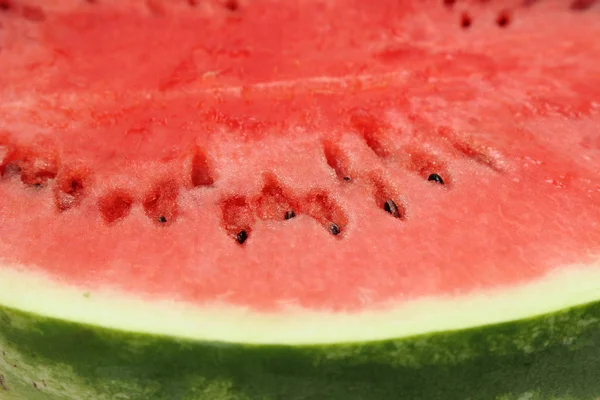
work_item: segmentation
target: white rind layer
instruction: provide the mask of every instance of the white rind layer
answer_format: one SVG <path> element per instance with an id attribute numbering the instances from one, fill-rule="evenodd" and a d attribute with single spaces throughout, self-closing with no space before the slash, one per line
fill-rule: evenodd
<path id="1" fill-rule="evenodd" d="M 162 300 L 151 301 L 113 290 L 97 290 L 87 296 L 86 290 L 53 280 L 42 274 L 8 266 L 0 266 L 0 305 L 48 317 L 121 330 L 179 337 L 197 340 L 265 344 L 320 344 L 377 340 L 404 337 L 433 332 L 455 330 L 528 318 L 594 302 L 600 301 L 600 262 L 589 265 L 571 265 L 558 268 L 537 281 L 519 285 L 447 297 L 432 297 L 369 309 L 360 312 L 346 313 L 289 308 L 274 312 L 259 312 L 243 307 L 217 303 L 199 306 L 181 302 Z"/>

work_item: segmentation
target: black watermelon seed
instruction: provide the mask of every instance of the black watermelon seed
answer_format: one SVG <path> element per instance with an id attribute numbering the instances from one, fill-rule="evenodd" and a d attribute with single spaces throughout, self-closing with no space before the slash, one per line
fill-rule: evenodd
<path id="1" fill-rule="evenodd" d="M 287 211 L 285 215 L 285 220 L 288 220 L 294 218 L 296 215 L 294 211 L 292 210 L 288 211 Z"/>
<path id="2" fill-rule="evenodd" d="M 352 179 L 350 177 L 346 176 L 343 178 L 345 181 L 349 181 Z"/>
<path id="3" fill-rule="evenodd" d="M 242 244 L 247 240 L 248 236 L 248 232 L 247 234 L 246 230 L 242 230 L 237 234 L 236 239 L 240 245 Z"/>
<path id="4" fill-rule="evenodd" d="M 158 219 L 157 219 L 159 223 L 166 223 L 167 221 L 166 217 L 164 216 L 159 216 Z"/>
<path id="5" fill-rule="evenodd" d="M 443 185 L 444 183 L 444 182 L 441 176 L 435 173 L 429 174 L 428 181 L 433 181 L 435 182 Z"/>
<path id="6" fill-rule="evenodd" d="M 384 210 L 392 215 L 392 216 L 396 218 L 400 218 L 400 214 L 397 206 L 393 200 L 387 200 L 384 205 Z"/>
<path id="7" fill-rule="evenodd" d="M 332 223 L 330 227 L 330 230 L 331 234 L 336 235 L 338 235 L 340 233 L 340 229 L 337 224 L 333 223 Z"/>

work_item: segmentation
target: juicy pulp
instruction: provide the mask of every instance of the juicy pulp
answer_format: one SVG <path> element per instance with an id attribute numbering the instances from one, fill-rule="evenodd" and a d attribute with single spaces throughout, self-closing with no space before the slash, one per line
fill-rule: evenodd
<path id="1" fill-rule="evenodd" d="M 319 381 L 327 371 L 353 377 L 342 364 L 319 369 L 320 358 L 335 358 L 343 342 L 343 360 L 371 370 L 378 361 L 386 365 L 386 378 L 411 364 L 396 357 L 417 357 L 414 366 L 443 364 L 440 359 L 469 363 L 484 353 L 496 357 L 557 349 L 543 368 L 555 372 L 563 350 L 583 361 L 577 346 L 597 346 L 597 303 L 600 298 L 600 188 L 596 179 L 599 166 L 600 60 L 598 9 L 577 12 L 555 2 L 443 5 L 432 2 L 305 2 L 301 5 L 262 0 L 224 7 L 218 2 L 101 1 L 97 3 L 62 0 L 36 4 L 15 2 L 0 15 L 0 172 L 0 301 L 6 321 L 0 328 L 1 348 L 20 358 L 33 346 L 45 355 L 37 367 L 54 371 L 60 357 L 49 345 L 65 350 L 58 331 L 76 335 L 86 324 L 116 340 L 137 363 L 162 345 L 172 350 L 158 365 L 198 366 L 172 349 L 173 341 L 186 338 L 192 348 L 210 348 L 210 342 L 224 342 L 231 372 L 246 346 L 255 345 L 259 364 L 269 362 L 267 345 L 285 346 L 278 354 L 294 354 L 297 369 Z M 132 381 L 122 381 L 121 393 L 143 393 L 131 386 L 143 373 L 131 366 Z M 431 353 L 417 351 L 420 335 L 434 335 Z M 58 380 L 75 382 L 86 362 L 70 360 L 75 372 Z M 270 397 L 282 389 L 275 379 L 257 392 Z M 154 342 L 138 359 L 133 349 L 137 340 Z M 571 380 L 597 396 L 598 388 L 581 377 Z M 50 344 L 37 343 L 32 332 L 45 329 Z M 5 373 L 20 383 L 38 372 Z M 588 360 L 570 373 L 592 371 L 598 364 Z M 402 348 L 394 357 L 381 355 L 387 345 Z M 524 371 L 511 364 L 508 383 Z M 81 345 L 86 355 L 98 344 L 91 339 Z M 540 344 L 535 337 L 537 328 L 549 339 Z M 480 344 L 505 343 L 486 352 Z M 383 397 L 400 389 L 384 385 Z M 432 173 L 442 177 L 444 185 L 428 179 Z M 366 389 L 379 379 L 363 379 Z M 553 318 L 561 323 L 554 337 Z M 478 343 L 465 329 L 475 329 Z"/>

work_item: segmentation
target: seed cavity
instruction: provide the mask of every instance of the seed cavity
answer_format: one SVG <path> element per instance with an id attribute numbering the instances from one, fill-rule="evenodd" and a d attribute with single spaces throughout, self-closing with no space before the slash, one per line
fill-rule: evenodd
<path id="1" fill-rule="evenodd" d="M 503 156 L 497 151 L 490 147 L 476 141 L 473 137 L 463 134 L 461 134 L 448 127 L 441 127 L 438 131 L 441 136 L 449 142 L 454 149 L 465 157 L 483 166 L 487 167 L 496 172 L 505 172 L 507 168 L 506 162 Z"/>
<path id="2" fill-rule="evenodd" d="M 42 22 L 46 19 L 46 15 L 44 11 L 41 7 L 37 6 L 29 5 L 23 5 L 21 11 L 22 16 L 26 19 L 33 22 Z"/>
<path id="3" fill-rule="evenodd" d="M 331 233 L 337 236 L 342 232 L 348 221 L 347 216 L 341 208 L 329 195 L 326 191 L 317 189 L 308 193 L 301 201 L 301 212 L 312 217 Z"/>
<path id="4" fill-rule="evenodd" d="M 130 193 L 123 189 L 116 189 L 102 196 L 99 200 L 98 204 L 101 215 L 106 223 L 112 224 L 125 218 L 129 213 L 134 202 L 134 198 Z"/>
<path id="5" fill-rule="evenodd" d="M 298 201 L 291 191 L 280 184 L 274 174 L 270 173 L 264 175 L 264 185 L 259 195 L 251 200 L 255 206 L 254 208 L 258 217 L 264 220 L 278 220 L 287 219 L 290 212 L 295 215 L 293 210 L 298 210 Z"/>
<path id="6" fill-rule="evenodd" d="M 465 12 L 461 14 L 460 23 L 461 28 L 463 29 L 467 29 L 471 27 L 472 23 L 472 17 L 467 13 Z"/>
<path id="7" fill-rule="evenodd" d="M 435 173 L 433 173 L 429 175 L 428 180 L 429 181 L 435 182 L 439 184 L 444 185 L 444 182 L 441 176 Z"/>
<path id="8" fill-rule="evenodd" d="M 59 170 L 59 161 L 58 156 L 55 152 L 49 151 L 42 153 L 38 153 L 30 152 L 23 154 L 20 160 L 16 161 L 16 163 L 21 172 L 21 181 L 25 184 L 31 186 L 37 185 L 44 186 L 48 181 L 56 178 Z"/>
<path id="9" fill-rule="evenodd" d="M 384 123 L 366 110 L 358 109 L 352 112 L 350 119 L 351 126 L 361 135 L 369 148 L 380 158 L 388 158 L 391 154 L 390 146 L 384 135 L 385 133 L 385 127 Z"/>
<path id="10" fill-rule="evenodd" d="M 501 28 L 506 28 L 511 22 L 511 16 L 508 11 L 503 11 L 498 14 L 498 15 L 496 19 L 496 24 Z"/>
<path id="11" fill-rule="evenodd" d="M 14 153 L 14 151 L 13 147 L 7 144 L 4 144 L 0 143 L 0 176 L 3 176 L 5 174 L 5 170 L 7 166 L 10 162 Z"/>
<path id="12" fill-rule="evenodd" d="M 190 162 L 190 175 L 191 183 L 193 187 L 210 186 L 214 184 L 214 178 L 213 174 L 207 154 L 203 149 L 197 148 L 193 153 Z"/>
<path id="13" fill-rule="evenodd" d="M 0 0 L 0 11 L 10 11 L 13 6 L 13 0 Z"/>
<path id="14" fill-rule="evenodd" d="M 172 223 L 176 218 L 178 214 L 178 200 L 179 188 L 176 182 L 172 180 L 164 180 L 154 185 L 144 198 L 143 207 L 147 216 L 158 223 L 158 224 L 165 225 Z"/>
<path id="15" fill-rule="evenodd" d="M 428 150 L 423 149 L 413 145 L 405 146 L 403 154 L 402 153 L 399 157 L 401 164 L 409 170 L 419 175 L 424 179 L 431 180 L 434 174 L 439 176 L 441 174 L 448 175 L 446 163 L 442 158 Z"/>
<path id="16" fill-rule="evenodd" d="M 90 170 L 85 166 L 79 165 L 77 166 L 68 166 L 63 168 L 57 177 L 54 188 L 54 194 L 56 206 L 60 213 L 79 205 L 86 194 L 86 189 L 90 181 Z"/>
<path id="17" fill-rule="evenodd" d="M 382 177 L 375 175 L 371 175 L 370 180 L 372 187 L 373 197 L 376 205 L 394 217 L 403 220 L 406 218 L 406 207 L 397 199 L 400 197 L 392 186 L 386 183 Z"/>
<path id="18" fill-rule="evenodd" d="M 252 226 L 255 220 L 255 213 L 252 205 L 244 196 L 234 195 L 221 201 L 222 222 L 224 230 L 240 244 L 240 238 L 244 238 L 242 242 L 246 241 L 252 230 Z"/>
<path id="19" fill-rule="evenodd" d="M 591 8 L 597 1 L 598 0 L 573 0 L 570 5 L 570 9 L 574 11 L 585 11 Z"/>
<path id="20" fill-rule="evenodd" d="M 228 10 L 232 12 L 236 11 L 240 8 L 239 1 L 237 0 L 224 0 L 224 7 Z"/>
<path id="21" fill-rule="evenodd" d="M 346 181 L 350 181 L 349 161 L 348 157 L 339 147 L 339 146 L 332 141 L 325 141 L 323 144 L 323 149 L 326 159 L 327 163 L 332 170 L 336 173 L 337 178 Z"/>

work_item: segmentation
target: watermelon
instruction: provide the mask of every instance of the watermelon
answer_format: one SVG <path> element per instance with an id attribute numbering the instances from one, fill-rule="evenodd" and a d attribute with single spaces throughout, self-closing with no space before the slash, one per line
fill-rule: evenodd
<path id="1" fill-rule="evenodd" d="M 387 400 L 391 399 L 454 400 L 597 400 L 600 396 L 600 6 L 593 1 L 223 0 L 0 0 L 0 399 L 277 400 Z"/>

